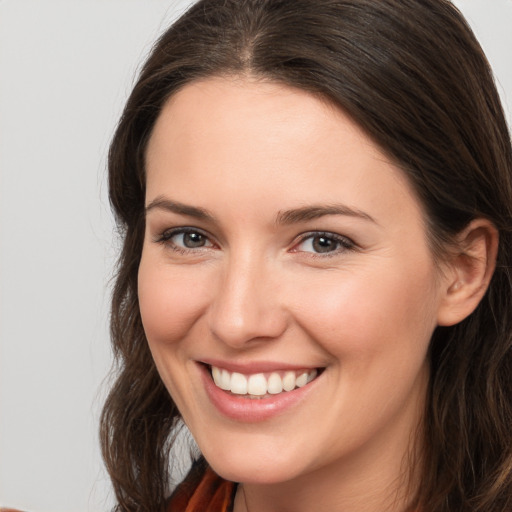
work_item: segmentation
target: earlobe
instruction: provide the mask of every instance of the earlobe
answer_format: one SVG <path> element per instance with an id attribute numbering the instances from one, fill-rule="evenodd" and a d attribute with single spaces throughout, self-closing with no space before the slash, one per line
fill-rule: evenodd
<path id="1" fill-rule="evenodd" d="M 498 231 L 492 223 L 485 219 L 474 219 L 459 235 L 444 275 L 445 283 L 443 291 L 443 295 L 438 313 L 438 326 L 451 326 L 460 322 L 474 311 L 483 297 L 488 287 L 495 268 L 499 238 Z"/>

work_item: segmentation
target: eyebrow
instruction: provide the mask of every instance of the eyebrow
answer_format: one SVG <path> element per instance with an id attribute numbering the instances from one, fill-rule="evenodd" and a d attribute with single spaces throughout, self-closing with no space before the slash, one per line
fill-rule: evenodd
<path id="1" fill-rule="evenodd" d="M 145 207 L 145 214 L 154 209 L 161 209 L 178 214 L 212 222 L 215 220 L 213 216 L 207 210 L 167 199 L 162 196 L 158 196 Z"/>
<path id="2" fill-rule="evenodd" d="M 335 204 L 331 205 L 313 205 L 279 212 L 276 219 L 276 224 L 291 224 L 313 220 L 324 216 L 333 215 L 340 215 L 354 217 L 370 221 L 377 224 L 374 218 L 368 214 L 360 210 L 356 209 L 340 204 Z"/>
<path id="3" fill-rule="evenodd" d="M 358 218 L 376 223 L 375 219 L 365 212 L 340 204 L 333 204 L 331 205 L 312 205 L 278 212 L 276 219 L 276 225 L 288 225 L 313 220 L 324 216 L 333 215 L 340 215 Z M 145 214 L 154 209 L 160 209 L 174 213 L 210 222 L 215 222 L 215 217 L 207 210 L 202 208 L 189 205 L 168 199 L 162 196 L 158 196 L 145 207 Z"/>

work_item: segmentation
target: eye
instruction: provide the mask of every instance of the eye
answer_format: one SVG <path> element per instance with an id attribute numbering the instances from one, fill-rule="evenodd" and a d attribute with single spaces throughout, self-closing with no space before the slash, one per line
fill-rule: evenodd
<path id="1" fill-rule="evenodd" d="M 317 232 L 304 235 L 299 242 L 293 249 L 294 252 L 303 252 L 328 255 L 354 249 L 355 245 L 351 240 L 346 237 L 332 233 Z"/>
<path id="2" fill-rule="evenodd" d="M 201 231 L 194 228 L 186 228 L 182 227 L 165 231 L 156 241 L 169 246 L 173 249 L 181 252 L 192 251 L 195 249 L 209 248 L 214 246 L 214 245 L 206 234 Z"/>

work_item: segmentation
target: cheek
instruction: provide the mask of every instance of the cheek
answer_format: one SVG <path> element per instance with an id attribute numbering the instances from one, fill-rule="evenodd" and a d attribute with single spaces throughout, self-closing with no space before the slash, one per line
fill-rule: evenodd
<path id="1" fill-rule="evenodd" d="M 172 272 L 161 263 L 152 261 L 143 255 L 138 276 L 138 294 L 141 316 L 146 336 L 150 345 L 174 343 L 185 337 L 206 306 L 207 290 L 201 284 L 202 280 L 191 281 L 188 273 L 175 268 Z"/>
<path id="2" fill-rule="evenodd" d="M 344 355 L 354 358 L 360 357 L 367 359 L 371 354 L 375 355 L 387 352 L 401 351 L 404 356 L 409 351 L 414 353 L 414 357 L 423 357 L 436 324 L 435 290 L 432 285 L 432 274 L 427 266 L 422 273 L 416 268 L 408 271 L 402 267 L 395 272 L 391 268 L 386 272 L 357 272 L 316 282 L 312 282 L 295 292 L 295 297 L 309 297 L 296 307 L 301 309 L 302 327 L 321 343 L 327 351 L 336 357 Z"/>

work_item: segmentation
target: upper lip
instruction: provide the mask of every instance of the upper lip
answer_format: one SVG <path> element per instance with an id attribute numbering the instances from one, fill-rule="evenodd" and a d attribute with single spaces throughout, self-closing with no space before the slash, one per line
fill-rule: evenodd
<path id="1" fill-rule="evenodd" d="M 292 364 L 283 362 L 267 361 L 257 361 L 239 362 L 211 359 L 202 359 L 197 362 L 210 366 L 214 366 L 231 372 L 235 372 L 245 374 L 250 374 L 271 372 L 278 371 L 311 370 L 321 368 L 318 366 L 307 364 L 303 365 L 297 364 Z"/>

